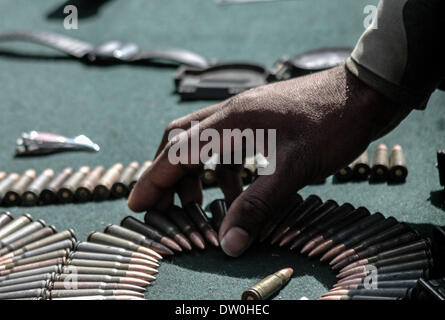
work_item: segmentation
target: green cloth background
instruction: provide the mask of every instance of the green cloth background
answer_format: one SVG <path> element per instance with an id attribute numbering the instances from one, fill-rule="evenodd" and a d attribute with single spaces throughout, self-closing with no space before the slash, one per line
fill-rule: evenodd
<path id="1" fill-rule="evenodd" d="M 58 171 L 68 166 L 126 164 L 134 160 L 142 162 L 153 157 L 165 127 L 169 122 L 192 111 L 207 106 L 208 102 L 179 103 L 178 97 L 172 94 L 174 69 L 155 67 L 128 66 L 98 67 L 84 65 L 49 49 L 30 44 L 0 43 L 0 170 L 20 173 L 31 167 L 40 171 L 48 167 Z M 70 3 L 59 0 L 15 0 L 0 2 L 0 31 L 21 30 L 39 30 L 52 31 L 95 43 L 115 39 L 134 42 L 146 49 L 178 47 L 191 50 L 210 58 L 225 60 L 254 60 L 270 66 L 280 57 L 323 46 L 354 45 L 363 30 L 364 6 L 378 1 L 360 0 L 300 0 L 220 6 L 212 0 L 110 0 L 93 15 L 82 9 L 92 0 L 77 1 L 82 18 L 77 31 L 63 29 L 62 7 Z M 323 185 L 309 186 L 300 192 L 304 197 L 314 192 L 325 200 L 334 199 L 340 203 L 350 202 L 407 222 L 427 232 L 431 224 L 445 224 L 445 213 L 438 205 L 439 182 L 436 167 L 436 149 L 444 146 L 445 120 L 444 111 L 445 93 L 435 92 L 426 111 L 415 111 L 393 132 L 379 141 L 391 146 L 397 143 L 404 147 L 409 167 L 408 181 L 402 185 L 358 183 L 334 184 L 331 177 Z M 326 265 L 283 250 L 266 246 L 253 248 L 240 258 L 233 259 L 214 249 L 180 255 L 161 264 L 159 278 L 147 292 L 148 299 L 239 299 L 243 290 L 265 276 L 283 267 L 292 266 L 296 272 L 288 286 L 278 294 L 277 299 L 317 298 L 334 283 L 334 276 Z M 28 212 L 61 230 L 71 227 L 75 229 L 80 239 L 85 239 L 90 231 L 103 229 L 108 223 L 117 223 L 130 212 L 124 199 L 99 203 L 8 209 L 16 215 Z M 70 136 L 86 134 L 102 147 L 100 153 L 70 153 L 23 159 L 13 158 L 15 140 L 22 132 L 32 130 L 50 131 Z M 205 204 L 222 195 L 215 189 L 205 192 Z"/>

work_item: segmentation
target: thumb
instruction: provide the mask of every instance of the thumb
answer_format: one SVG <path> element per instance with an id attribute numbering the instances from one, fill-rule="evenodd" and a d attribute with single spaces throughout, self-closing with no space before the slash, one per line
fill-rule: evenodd
<path id="1" fill-rule="evenodd" d="M 285 179 L 278 174 L 274 174 L 269 176 L 261 176 L 251 185 L 244 191 L 240 195 L 232 204 L 229 209 L 219 231 L 219 239 L 223 250 L 227 255 L 235 257 L 240 256 L 252 243 L 256 238 L 261 228 L 268 218 L 273 215 L 278 211 L 293 192 L 296 192 L 296 185 Z"/>

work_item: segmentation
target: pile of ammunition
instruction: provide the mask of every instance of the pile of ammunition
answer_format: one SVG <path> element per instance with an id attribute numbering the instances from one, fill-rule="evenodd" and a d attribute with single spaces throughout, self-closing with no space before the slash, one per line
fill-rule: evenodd
<path id="1" fill-rule="evenodd" d="M 57 233 L 55 226 L 47 226 L 43 220 L 34 221 L 30 214 L 24 214 L 15 219 L 7 212 L 0 213 L 0 299 L 89 299 L 112 300 L 143 299 L 146 286 L 156 279 L 154 275 L 158 273 L 159 262 L 163 256 L 172 255 L 176 252 L 188 251 L 192 250 L 192 245 L 205 250 L 206 240 L 214 246 L 219 246 L 217 234 L 214 229 L 219 227 L 227 209 L 224 200 L 216 200 L 209 205 L 214 217 L 210 220 L 199 204 L 192 202 L 182 208 L 175 206 L 163 214 L 154 210 L 147 212 L 144 223 L 129 215 L 121 221 L 121 225 L 108 225 L 103 232 L 91 232 L 87 242 L 78 242 L 72 229 Z"/>
<path id="2" fill-rule="evenodd" d="M 365 207 L 356 208 L 350 203 L 339 205 L 333 200 L 322 201 L 318 196 L 311 195 L 304 200 L 297 193 L 289 202 L 281 213 L 265 225 L 260 235 L 260 241 L 264 241 L 270 237 L 272 243 L 281 246 L 289 246 L 291 250 L 299 250 L 310 257 L 321 256 L 320 261 L 328 261 L 332 269 L 337 272 L 338 281 L 331 290 L 323 296 L 321 300 L 379 300 L 386 299 L 390 300 L 404 298 L 415 285 L 419 277 L 428 278 L 433 263 L 430 240 L 421 238 L 418 233 L 405 223 L 400 223 L 393 217 L 386 218 L 380 213 L 371 214 Z"/>
<path id="3" fill-rule="evenodd" d="M 40 175 L 36 177 L 36 171 L 32 169 L 28 170 L 21 176 L 16 173 L 11 173 L 8 175 L 4 172 L 0 172 L 0 204 L 7 206 L 25 206 L 46 205 L 56 203 L 83 202 L 92 201 L 101 201 L 113 198 L 127 197 L 131 190 L 147 168 L 151 165 L 151 161 L 147 161 L 141 166 L 136 162 L 131 163 L 125 168 L 119 162 L 107 170 L 102 166 L 97 167 L 92 170 L 87 166 L 80 167 L 78 171 L 74 172 L 72 168 L 67 168 L 55 176 L 53 169 L 46 169 Z"/>
<path id="4" fill-rule="evenodd" d="M 383 182 L 388 181 L 394 183 L 401 183 L 405 181 L 408 174 L 408 171 L 404 154 L 403 149 L 400 145 L 396 145 L 392 148 L 390 156 L 388 158 L 388 147 L 384 144 L 379 144 L 375 151 L 372 166 L 370 164 L 369 155 L 367 150 L 349 165 L 336 173 L 335 176 L 336 181 L 340 182 L 355 181 L 363 181 L 369 179 L 373 182 Z"/>
<path id="5" fill-rule="evenodd" d="M 163 249 L 162 245 L 138 233 L 116 225 L 109 225 L 104 232 L 92 232 L 89 236 L 87 242 L 77 242 L 73 229 L 57 232 L 54 226 L 47 226 L 43 220 L 34 221 L 28 213 L 14 219 L 9 213 L 3 211 L 0 215 L 0 300 L 6 299 L 55 300 L 143 300 L 146 289 L 156 277 Z"/>
<path id="6" fill-rule="evenodd" d="M 191 251 L 193 246 L 204 250 L 206 242 L 219 247 L 217 231 L 228 209 L 224 200 L 219 199 L 212 202 L 207 208 L 212 214 L 211 220 L 198 203 L 192 202 L 182 207 L 175 206 L 164 212 L 150 210 L 144 217 L 145 223 L 130 216 L 124 218 L 119 225 L 108 225 L 103 232 L 91 232 L 87 242 L 78 242 L 72 229 L 57 233 L 53 226 L 47 226 L 43 220 L 34 221 L 27 213 L 14 219 L 7 211 L 0 214 L 0 299 L 99 299 L 110 300 L 143 298 L 145 289 L 154 279 L 162 256 L 172 255 L 176 252 Z M 339 279 L 330 292 L 323 295 L 322 300 L 393 300 L 407 297 L 419 278 L 428 279 L 433 265 L 430 240 L 421 238 L 419 234 L 405 223 L 400 223 L 393 217 L 386 218 L 380 213 L 371 214 L 365 207 L 356 208 L 350 203 L 338 204 L 332 200 L 322 201 L 317 195 L 311 195 L 304 199 L 295 193 L 278 214 L 265 224 L 260 233 L 259 241 L 263 242 L 270 237 L 270 243 L 289 247 L 311 257 L 321 256 L 321 261 L 328 261 Z M 290 279 L 292 273 L 290 268 L 283 270 L 252 287 L 243 297 L 247 299 L 267 299 Z"/>

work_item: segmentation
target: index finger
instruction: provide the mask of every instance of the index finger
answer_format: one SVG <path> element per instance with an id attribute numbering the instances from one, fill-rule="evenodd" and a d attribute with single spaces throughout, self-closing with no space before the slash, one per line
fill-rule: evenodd
<path id="1" fill-rule="evenodd" d="M 146 170 L 134 187 L 128 199 L 128 205 L 130 209 L 136 212 L 141 212 L 153 207 L 166 192 L 171 192 L 173 187 L 185 174 L 187 170 L 181 163 L 174 164 L 169 161 L 168 155 L 171 142 L 169 142 L 157 157 L 147 171 Z"/>

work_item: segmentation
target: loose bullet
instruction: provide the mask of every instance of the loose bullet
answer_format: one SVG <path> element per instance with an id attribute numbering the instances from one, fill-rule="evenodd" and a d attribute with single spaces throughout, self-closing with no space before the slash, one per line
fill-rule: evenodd
<path id="1" fill-rule="evenodd" d="M 94 197 L 93 195 L 95 201 L 101 201 L 105 200 L 109 198 L 111 194 L 111 189 L 113 185 L 119 178 L 121 174 L 123 169 L 123 165 L 121 163 L 117 163 L 107 170 L 104 174 L 100 179 L 94 189 Z"/>
<path id="2" fill-rule="evenodd" d="M 20 229 L 31 222 L 32 222 L 33 218 L 28 214 L 24 214 L 11 221 L 0 229 L 0 240 Z"/>
<path id="3" fill-rule="evenodd" d="M 164 235 L 159 231 L 151 226 L 148 225 L 130 216 L 126 216 L 121 222 L 121 226 L 134 231 L 143 235 L 150 239 L 152 239 L 176 251 L 181 252 L 182 248 L 172 239 Z"/>
<path id="4" fill-rule="evenodd" d="M 105 170 L 104 166 L 97 166 L 90 172 L 86 176 L 80 183 L 75 191 L 75 195 L 76 200 L 80 202 L 84 202 L 91 201 L 93 197 L 94 188 L 95 188 L 99 180 L 102 176 Z"/>
<path id="5" fill-rule="evenodd" d="M 193 222 L 189 218 L 183 209 L 177 206 L 173 206 L 167 210 L 166 213 L 169 219 L 175 223 L 194 245 L 201 249 L 205 249 L 205 242 L 203 238 L 196 228 Z"/>
<path id="6" fill-rule="evenodd" d="M 402 147 L 399 145 L 395 145 L 392 149 L 389 161 L 389 177 L 390 181 L 399 183 L 405 181 L 408 174 L 408 170 L 407 168 L 406 161 Z"/>
<path id="7" fill-rule="evenodd" d="M 3 237 L 0 241 L 0 248 L 2 248 L 20 239 L 41 229 L 46 226 L 46 224 L 42 219 L 35 221 L 28 224 L 27 224 L 21 228 L 12 233 L 7 236 Z"/>
<path id="8" fill-rule="evenodd" d="M 19 206 L 22 202 L 22 196 L 26 189 L 36 177 L 36 171 L 32 169 L 25 171 L 25 173 L 18 179 L 16 183 L 12 185 L 6 193 L 4 197 L 4 201 L 6 205 L 11 206 Z"/>
<path id="9" fill-rule="evenodd" d="M 71 176 L 73 172 L 73 168 L 65 168 L 64 170 L 54 177 L 42 191 L 40 195 L 40 201 L 44 204 L 50 204 L 56 202 L 57 198 L 57 194 L 59 190 L 63 185 Z"/>
<path id="10" fill-rule="evenodd" d="M 162 255 L 173 255 L 174 253 L 168 248 L 160 243 L 154 241 L 154 240 L 147 238 L 141 234 L 126 228 L 118 225 L 113 225 L 111 224 L 105 227 L 104 233 L 108 234 L 124 239 L 131 241 L 137 244 L 145 247 L 155 251 Z M 155 258 L 160 259 L 161 256 Z"/>
<path id="11" fill-rule="evenodd" d="M 280 247 L 285 245 L 292 241 L 308 227 L 318 222 L 321 218 L 337 208 L 338 208 L 338 204 L 332 200 L 328 200 L 320 206 L 308 217 L 304 220 L 298 225 L 290 229 L 285 235 L 282 239 L 279 245 Z"/>
<path id="12" fill-rule="evenodd" d="M 397 237 L 411 229 L 406 223 L 399 223 L 363 241 L 349 249 L 344 251 L 338 256 L 329 263 L 334 266 L 331 269 L 336 270 L 340 269 L 344 267 L 348 264 L 348 260 L 346 258 L 355 254 L 360 251 L 365 249 L 371 246 L 392 238 Z"/>
<path id="13" fill-rule="evenodd" d="M 121 175 L 117 181 L 113 184 L 111 191 L 112 196 L 116 198 L 126 197 L 129 195 L 129 191 L 130 191 L 129 187 L 133 179 L 139 168 L 139 166 L 138 162 L 131 162 L 123 171 Z"/>
<path id="14" fill-rule="evenodd" d="M 211 222 L 215 230 L 219 230 L 220 227 L 224 218 L 225 218 L 227 211 L 228 210 L 226 201 L 223 199 L 216 199 L 209 204 L 209 209 L 212 214 L 212 217 Z"/>
<path id="15" fill-rule="evenodd" d="M 371 178 L 372 180 L 380 182 L 386 180 L 388 175 L 389 160 L 388 159 L 388 149 L 386 145 L 384 144 L 380 144 L 376 148 L 372 165 Z"/>
<path id="16" fill-rule="evenodd" d="M 146 170 L 151 166 L 152 162 L 153 161 L 147 161 L 143 163 L 143 164 L 140 168 L 136 173 L 133 178 L 129 186 L 129 191 L 131 191 L 134 187 L 134 186 Z"/>
<path id="17" fill-rule="evenodd" d="M 216 232 L 212 227 L 208 218 L 205 212 L 197 202 L 190 202 L 184 206 L 184 209 L 188 215 L 198 228 L 202 232 L 204 236 L 213 246 L 218 247 L 219 245 L 218 236 Z"/>
<path id="18" fill-rule="evenodd" d="M 90 242 L 110 245 L 120 247 L 125 249 L 134 251 L 142 253 L 152 257 L 158 260 L 162 260 L 162 256 L 150 249 L 136 244 L 134 242 L 116 237 L 111 235 L 99 232 L 92 232 L 88 237 L 88 241 Z"/>
<path id="19" fill-rule="evenodd" d="M 357 180 L 367 180 L 371 170 L 370 168 L 370 164 L 368 150 L 366 150 L 352 163 L 353 173 L 353 178 Z"/>
<path id="20" fill-rule="evenodd" d="M 349 203 L 345 203 L 325 216 L 320 219 L 317 223 L 307 227 L 294 241 L 289 248 L 292 250 L 299 248 L 305 244 L 305 249 L 300 252 L 304 253 L 310 250 L 315 246 L 309 245 L 309 241 L 316 237 L 319 234 L 324 232 L 331 227 L 344 219 L 350 215 L 356 209 Z"/>
<path id="21" fill-rule="evenodd" d="M 297 207 L 303 202 L 303 198 L 298 194 L 293 194 L 285 203 L 283 208 L 279 211 L 277 215 L 272 217 L 271 218 L 262 229 L 260 232 L 260 242 L 264 242 L 272 233 L 278 225 L 280 225 L 287 216 Z"/>
<path id="22" fill-rule="evenodd" d="M 78 289 L 76 290 L 51 290 L 49 293 L 50 299 L 55 298 L 73 297 L 101 295 L 104 296 L 133 296 L 142 298 L 145 295 L 142 293 L 129 290 L 115 290 L 93 289 Z"/>
<path id="23" fill-rule="evenodd" d="M 145 223 L 153 227 L 158 229 L 164 233 L 168 236 L 172 238 L 183 248 L 187 250 L 192 250 L 191 244 L 186 237 L 182 234 L 178 228 L 161 213 L 155 210 L 151 210 L 145 214 L 144 219 Z"/>
<path id="24" fill-rule="evenodd" d="M 10 222 L 14 219 L 10 213 L 8 212 L 3 212 L 1 213 L 0 214 L 0 231 L 1 229 L 1 228 Z"/>
<path id="25" fill-rule="evenodd" d="M 19 180 L 20 176 L 16 173 L 12 173 L 8 175 L 8 177 L 1 181 L 0 182 L 0 205 L 4 200 L 4 198 L 9 189 Z"/>
<path id="26" fill-rule="evenodd" d="M 270 275 L 259 282 L 242 293 L 242 300 L 265 300 L 271 297 L 275 293 L 284 287 L 288 282 L 292 276 L 293 272 L 293 268 L 286 268 L 278 271 L 271 275 Z"/>
<path id="27" fill-rule="evenodd" d="M 75 251 L 70 253 L 70 257 L 73 259 L 96 260 L 111 261 L 129 264 L 134 264 L 147 266 L 153 268 L 158 268 L 159 264 L 150 260 L 143 259 L 139 258 L 127 257 L 121 255 L 101 253 L 93 252 L 89 252 Z"/>
<path id="28" fill-rule="evenodd" d="M 98 274 L 79 274 L 75 272 L 76 268 L 68 270 L 74 272 L 62 273 L 56 275 L 55 280 L 64 283 L 67 287 L 73 289 L 72 285 L 77 282 L 101 282 L 110 283 L 127 284 L 145 288 L 151 285 L 148 281 L 132 277 L 120 277 L 108 275 Z"/>
<path id="29" fill-rule="evenodd" d="M 369 217 L 370 215 L 369 211 L 363 207 L 359 207 L 349 214 L 342 219 L 337 221 L 326 230 L 322 233 L 313 239 L 308 242 L 303 248 L 301 254 L 310 250 L 309 254 L 312 256 L 319 254 L 330 248 L 333 244 L 333 242 L 327 242 L 329 238 L 346 228 L 355 225 L 361 221 Z"/>
<path id="30" fill-rule="evenodd" d="M 86 252 L 95 253 L 100 253 L 112 255 L 120 255 L 126 257 L 137 258 L 146 260 L 157 264 L 157 260 L 153 257 L 139 252 L 135 252 L 131 250 L 127 250 L 123 248 L 119 247 L 100 244 L 96 243 L 88 242 L 78 242 L 75 246 L 74 251 Z"/>
<path id="31" fill-rule="evenodd" d="M 22 198 L 23 205 L 30 206 L 37 205 L 40 195 L 43 190 L 54 177 L 54 171 L 51 169 L 46 169 L 29 185 L 23 193 Z"/>
<path id="32" fill-rule="evenodd" d="M 306 199 L 286 217 L 282 223 L 280 224 L 272 235 L 272 239 L 271 244 L 275 244 L 294 226 L 298 224 L 301 220 L 313 213 L 316 209 L 322 205 L 322 201 L 319 197 L 314 195 L 311 195 Z"/>
<path id="33" fill-rule="evenodd" d="M 75 192 L 79 185 L 90 172 L 92 170 L 87 166 L 83 166 L 76 172 L 69 177 L 63 184 L 60 188 L 57 193 L 58 199 L 60 202 L 65 203 L 72 202 L 74 199 Z"/>
<path id="34" fill-rule="evenodd" d="M 145 273 L 134 271 L 129 271 L 110 268 L 89 267 L 75 266 L 70 265 L 63 267 L 63 273 L 76 274 L 88 274 L 107 275 L 120 277 L 124 277 L 135 278 L 147 281 L 153 281 L 157 279 L 153 276 Z"/>
<path id="35" fill-rule="evenodd" d="M 143 287 L 130 284 L 118 283 L 96 282 L 68 282 L 58 281 L 52 283 L 51 288 L 54 290 L 68 290 L 87 289 L 91 289 L 114 290 L 129 290 L 141 293 L 145 293 L 146 289 Z"/>
<path id="36" fill-rule="evenodd" d="M 321 261 L 325 261 L 334 258 L 347 249 L 360 242 L 382 231 L 386 230 L 392 226 L 398 223 L 394 217 L 389 217 L 388 219 L 384 219 L 375 223 L 374 225 L 370 226 L 363 230 L 359 230 L 358 232 L 354 232 L 349 235 L 344 239 L 342 239 L 340 244 L 331 249 L 322 256 Z"/>

